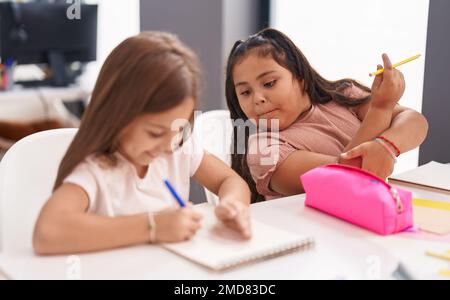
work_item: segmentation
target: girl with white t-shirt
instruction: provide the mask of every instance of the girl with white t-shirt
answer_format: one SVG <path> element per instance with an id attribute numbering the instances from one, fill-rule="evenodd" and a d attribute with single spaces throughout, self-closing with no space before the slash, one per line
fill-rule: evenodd
<path id="1" fill-rule="evenodd" d="M 240 232 L 243 238 L 251 238 L 249 215 L 250 191 L 245 182 L 223 162 L 202 150 L 194 136 L 185 135 L 199 95 L 200 77 L 199 65 L 195 54 L 171 34 L 159 32 L 145 32 L 126 40 L 116 47 L 106 60 L 99 75 L 90 103 L 83 117 L 80 128 L 61 162 L 52 195 L 43 208 L 35 226 L 33 241 L 34 249 L 37 254 L 59 254 L 96 251 L 147 243 L 174 242 L 190 239 L 201 226 L 202 216 L 189 204 L 183 209 L 176 203 L 162 181 L 168 178 L 183 199 L 188 199 L 190 177 L 194 177 L 200 184 L 217 194 L 221 200 L 215 210 L 216 216 L 226 225 Z"/>

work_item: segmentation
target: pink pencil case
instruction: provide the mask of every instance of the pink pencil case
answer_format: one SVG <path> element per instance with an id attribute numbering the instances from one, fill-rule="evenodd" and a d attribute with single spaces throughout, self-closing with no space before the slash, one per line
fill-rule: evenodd
<path id="1" fill-rule="evenodd" d="M 345 165 L 328 165 L 313 169 L 300 177 L 306 193 L 305 205 L 319 210 L 334 216 L 382 235 L 387 235 L 400 232 L 413 226 L 412 203 L 412 192 L 393 187 L 377 176 L 361 169 Z"/>

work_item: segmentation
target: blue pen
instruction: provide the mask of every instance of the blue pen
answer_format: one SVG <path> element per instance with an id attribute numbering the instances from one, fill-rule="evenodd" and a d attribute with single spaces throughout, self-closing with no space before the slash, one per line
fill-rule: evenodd
<path id="1" fill-rule="evenodd" d="M 164 182 L 167 187 L 177 202 L 178 202 L 181 207 L 186 207 L 186 205 L 185 203 L 175 190 L 174 188 L 168 180 L 164 180 Z"/>
<path id="2" fill-rule="evenodd" d="M 8 58 L 6 61 L 5 65 L 9 68 L 11 68 L 14 64 L 14 60 L 12 58 Z"/>

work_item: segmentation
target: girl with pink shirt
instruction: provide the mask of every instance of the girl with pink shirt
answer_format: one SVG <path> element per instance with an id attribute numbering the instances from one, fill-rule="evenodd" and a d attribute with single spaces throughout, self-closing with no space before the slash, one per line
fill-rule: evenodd
<path id="1" fill-rule="evenodd" d="M 252 193 L 252 202 L 302 193 L 303 187 L 299 179 L 302 174 L 318 166 L 336 163 L 342 163 L 357 166 L 384 178 L 391 174 L 397 156 L 415 148 L 423 142 L 427 134 L 428 126 L 426 119 L 419 113 L 397 104 L 405 89 L 404 79 L 401 72 L 393 68 L 387 54 L 383 55 L 385 72 L 375 78 L 371 89 L 351 79 L 343 79 L 335 81 L 327 80 L 314 70 L 302 53 L 286 35 L 274 29 L 266 29 L 242 41 L 236 42 L 228 58 L 226 80 L 226 96 L 232 119 L 238 124 L 234 136 L 234 148 L 232 152 L 232 168 L 248 182 Z M 257 126 L 257 134 L 250 135 L 248 130 L 248 119 Z M 243 142 L 238 139 L 243 136 L 245 137 Z M 243 149 L 237 149 L 243 145 Z"/>
<path id="2" fill-rule="evenodd" d="M 116 47 L 106 60 L 99 75 L 90 103 L 83 117 L 80 128 L 61 162 L 54 187 L 54 192 L 43 208 L 35 226 L 33 242 L 35 252 L 39 254 L 62 254 L 103 250 L 146 243 L 177 242 L 192 238 L 201 225 L 202 216 L 190 205 L 181 209 L 165 186 L 163 180 L 168 179 L 184 200 L 189 199 L 189 181 L 192 176 L 201 184 L 219 196 L 220 202 L 215 209 L 216 217 L 226 225 L 242 234 L 242 238 L 250 238 L 249 204 L 250 192 L 245 182 L 234 171 L 221 161 L 203 150 L 188 129 L 199 94 L 200 72 L 197 57 L 173 35 L 160 32 L 145 32 L 126 40 Z"/>

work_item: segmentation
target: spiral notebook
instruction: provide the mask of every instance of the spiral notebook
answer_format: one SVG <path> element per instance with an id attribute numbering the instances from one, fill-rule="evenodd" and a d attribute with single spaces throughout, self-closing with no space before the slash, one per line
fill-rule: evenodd
<path id="1" fill-rule="evenodd" d="M 314 242 L 312 238 L 291 233 L 274 227 L 252 219 L 252 238 L 248 240 L 243 239 L 238 233 L 226 227 L 220 222 L 216 218 L 213 211 L 213 207 L 208 205 L 203 207 L 197 208 L 204 216 L 202 228 L 197 233 L 191 240 L 185 242 L 165 244 L 161 245 L 166 249 L 189 260 L 216 271 L 224 270 L 296 251 L 308 249 L 313 246 Z"/>

